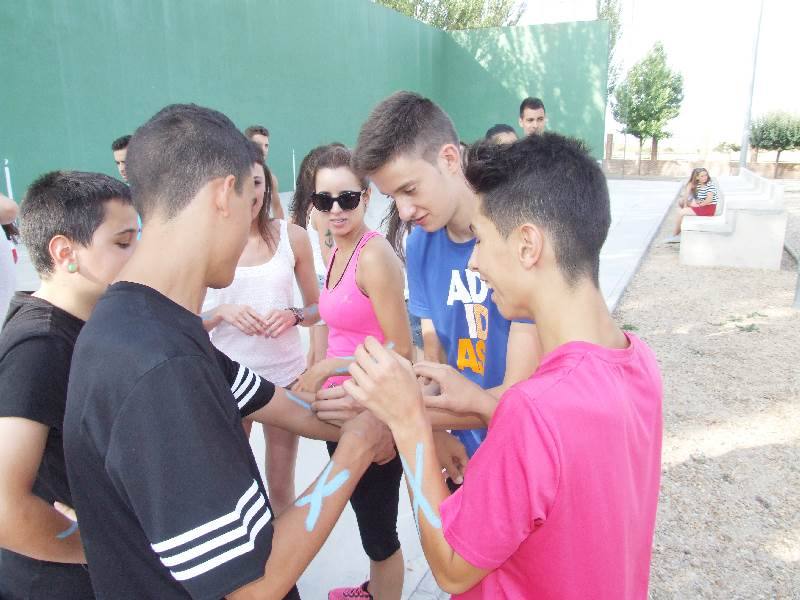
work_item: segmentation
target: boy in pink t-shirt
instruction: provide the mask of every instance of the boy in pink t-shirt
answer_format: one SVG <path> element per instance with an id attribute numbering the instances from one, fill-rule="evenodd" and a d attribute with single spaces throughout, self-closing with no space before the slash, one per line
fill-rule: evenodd
<path id="1" fill-rule="evenodd" d="M 545 354 L 535 375 L 509 389 L 499 401 L 454 376 L 447 367 L 422 364 L 414 366 L 371 339 L 358 349 L 345 390 L 390 426 L 403 461 L 425 555 L 440 586 L 460 599 L 646 599 L 659 484 L 662 429 L 662 386 L 656 358 L 644 342 L 619 330 L 608 312 L 598 285 L 599 255 L 610 224 L 608 191 L 603 173 L 579 142 L 548 133 L 505 145 L 484 145 L 471 149 L 466 176 L 481 198 L 481 209 L 471 222 L 478 241 L 469 264 L 493 288 L 493 299 L 504 317 L 535 319 Z M 488 437 L 467 467 L 464 486 L 449 498 L 436 460 L 428 416 L 413 372 L 439 381 L 443 396 L 434 402 L 455 412 L 483 416 L 489 423 Z"/>

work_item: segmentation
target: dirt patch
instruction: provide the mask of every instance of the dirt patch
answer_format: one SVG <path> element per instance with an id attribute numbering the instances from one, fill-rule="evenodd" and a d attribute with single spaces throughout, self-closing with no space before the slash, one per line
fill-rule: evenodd
<path id="1" fill-rule="evenodd" d="M 662 245 L 657 242 L 669 235 L 674 221 L 670 214 L 614 314 L 621 325 L 648 341 L 660 361 L 664 383 L 664 413 L 665 421 L 662 484 L 652 562 L 650 597 L 654 600 L 700 598 L 749 599 L 800 599 L 800 314 L 792 308 L 797 272 L 793 261 L 785 257 L 782 271 L 686 267 L 678 262 L 679 245 Z M 791 216 L 789 239 L 800 241 L 800 197 L 786 199 Z"/>

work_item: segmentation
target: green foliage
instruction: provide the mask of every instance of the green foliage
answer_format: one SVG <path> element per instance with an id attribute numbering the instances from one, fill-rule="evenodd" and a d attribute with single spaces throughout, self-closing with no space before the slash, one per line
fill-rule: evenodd
<path id="1" fill-rule="evenodd" d="M 722 142 L 716 146 L 713 150 L 716 152 L 725 153 L 734 152 L 738 152 L 741 150 L 741 146 L 738 144 L 730 142 Z"/>
<path id="2" fill-rule="evenodd" d="M 656 140 L 670 137 L 665 125 L 672 119 L 678 116 L 683 98 L 683 78 L 681 74 L 673 71 L 667 65 L 665 52 L 662 44 L 658 41 L 642 61 L 633 66 L 624 81 L 616 87 L 612 100 L 612 113 L 615 119 L 624 126 L 623 133 L 629 133 L 639 139 L 640 147 L 646 137 Z"/>
<path id="3" fill-rule="evenodd" d="M 597 0 L 597 10 L 598 20 L 603 20 L 607 21 L 609 26 L 608 53 L 607 93 L 611 97 L 619 79 L 619 67 L 616 61 L 616 56 L 615 52 L 617 43 L 621 35 L 622 26 L 620 0 Z"/>
<path id="4" fill-rule="evenodd" d="M 762 116 L 751 123 L 750 132 L 750 144 L 755 148 L 764 150 L 777 151 L 776 164 L 780 159 L 780 154 L 785 150 L 800 148 L 800 116 L 794 115 L 784 112 L 773 112 Z"/>
<path id="5" fill-rule="evenodd" d="M 455 30 L 475 28 L 507 26 L 517 24 L 527 4 L 527 0 L 372 0 L 380 4 L 443 30 Z"/>

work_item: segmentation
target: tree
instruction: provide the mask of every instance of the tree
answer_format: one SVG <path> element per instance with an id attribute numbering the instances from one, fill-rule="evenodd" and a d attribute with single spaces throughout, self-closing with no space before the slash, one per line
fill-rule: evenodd
<path id="1" fill-rule="evenodd" d="M 527 0 L 372 0 L 380 4 L 443 30 L 454 30 L 474 28 L 507 26 L 517 24 L 527 4 Z"/>
<path id="2" fill-rule="evenodd" d="M 781 153 L 785 150 L 800 148 L 800 116 L 794 115 L 784 112 L 773 112 L 760 117 L 751 123 L 750 134 L 750 142 L 755 150 L 755 159 L 757 163 L 757 154 L 759 149 L 777 151 L 775 163 L 774 178 L 778 173 L 778 165 Z"/>
<path id="3" fill-rule="evenodd" d="M 631 134 L 639 140 L 639 173 L 641 173 L 641 152 L 644 140 L 648 138 L 652 139 L 651 160 L 656 160 L 658 141 L 670 136 L 666 128 L 667 122 L 678 116 L 683 98 L 683 78 L 681 74 L 673 71 L 667 65 L 665 52 L 662 44 L 658 41 L 644 59 L 632 67 L 625 80 L 616 87 L 612 100 L 612 113 L 617 122 L 623 124 L 623 132 Z"/>
<path id="4" fill-rule="evenodd" d="M 608 58 L 607 85 L 607 93 L 609 97 L 612 95 L 619 78 L 619 67 L 616 60 L 616 56 L 615 52 L 617 43 L 621 35 L 622 26 L 621 15 L 621 11 L 619 0 L 597 0 L 597 16 L 598 20 L 606 20 L 609 26 L 608 47 L 607 60 Z"/>

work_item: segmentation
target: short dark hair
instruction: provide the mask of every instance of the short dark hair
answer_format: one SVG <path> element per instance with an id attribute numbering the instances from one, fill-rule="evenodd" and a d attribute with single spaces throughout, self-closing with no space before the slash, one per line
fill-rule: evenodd
<path id="1" fill-rule="evenodd" d="M 609 195 L 606 179 L 596 161 L 592 158 L 583 142 L 552 133 L 546 133 L 541 136 L 529 136 L 512 144 L 500 145 L 483 142 L 472 147 L 466 173 L 467 180 L 482 197 L 481 210 L 503 236 L 507 236 L 517 227 L 527 222 L 538 224 L 550 234 L 557 263 L 568 283 L 573 284 L 586 275 L 599 287 L 599 256 L 611 222 Z"/>
<path id="2" fill-rule="evenodd" d="M 458 145 L 459 139 L 452 122 L 448 115 L 434 102 L 413 92 L 401 91 L 389 96 L 377 105 L 361 128 L 353 155 L 352 165 L 356 172 L 367 175 L 374 172 L 399 155 L 405 153 L 414 152 L 430 162 L 434 162 L 436 153 L 446 144 Z"/>
<path id="3" fill-rule="evenodd" d="M 512 126 L 505 124 L 496 124 L 488 129 L 485 135 L 485 139 L 491 139 L 493 136 L 504 133 L 512 133 L 516 135 L 516 130 Z"/>
<path id="4" fill-rule="evenodd" d="M 250 176 L 252 160 L 250 143 L 227 116 L 217 111 L 192 104 L 168 105 L 135 131 L 130 143 L 127 156 L 127 175 L 136 208 L 144 222 L 155 208 L 160 208 L 167 218 L 172 218 L 188 205 L 199 189 L 212 179 L 232 175 L 236 178 L 235 189 L 241 193 L 243 182 Z"/>
<path id="5" fill-rule="evenodd" d="M 253 135 L 263 135 L 269 138 L 270 136 L 269 130 L 265 127 L 261 125 L 251 125 L 245 129 L 244 134 L 248 139 L 252 139 Z"/>
<path id="6" fill-rule="evenodd" d="M 546 110 L 544 104 L 540 98 L 534 97 L 526 97 L 522 102 L 520 106 L 519 112 L 519 116 L 523 118 L 524 110 L 527 109 L 535 110 L 542 109 L 546 115 Z"/>
<path id="7" fill-rule="evenodd" d="M 261 146 L 251 140 L 248 140 L 248 146 L 250 153 L 251 159 L 251 163 L 260 162 L 264 162 L 264 152 Z"/>
<path id="8" fill-rule="evenodd" d="M 54 264 L 49 252 L 49 242 L 57 235 L 62 235 L 74 242 L 86 246 L 90 245 L 93 235 L 105 218 L 105 203 L 115 199 L 127 204 L 132 204 L 130 190 L 123 182 L 103 174 L 77 171 L 52 171 L 41 176 L 31 184 L 21 205 L 20 212 L 21 235 L 30 255 L 34 267 L 41 276 L 46 277 L 53 272 Z"/>
<path id="9" fill-rule="evenodd" d="M 118 138 L 113 141 L 111 147 L 112 151 L 116 151 L 126 149 L 131 139 L 132 135 L 125 135 Z"/>

